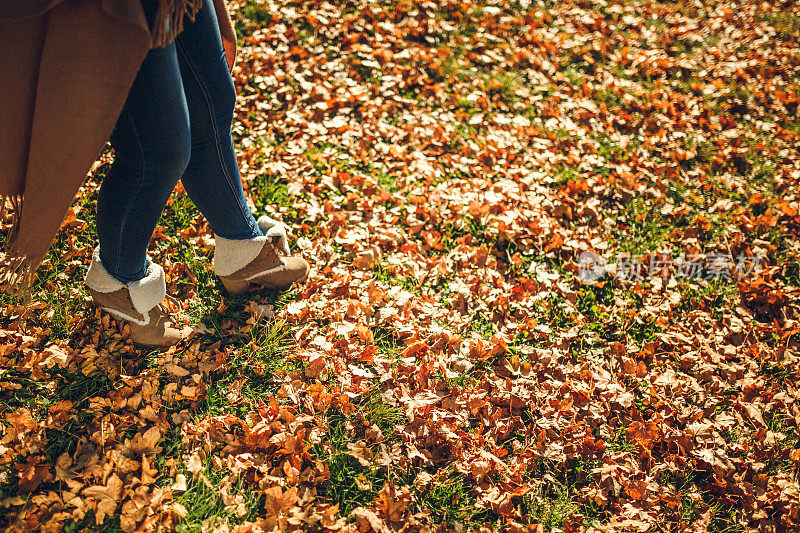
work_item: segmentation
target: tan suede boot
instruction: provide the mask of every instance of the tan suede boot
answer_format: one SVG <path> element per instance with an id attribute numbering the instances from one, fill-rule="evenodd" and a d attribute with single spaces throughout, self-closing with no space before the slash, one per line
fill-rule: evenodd
<path id="1" fill-rule="evenodd" d="M 279 290 L 288 289 L 293 283 L 306 280 L 309 270 L 309 265 L 303 258 L 295 256 L 280 256 L 268 237 L 263 236 L 244 240 L 233 240 L 215 236 L 216 243 L 213 264 L 216 273 L 220 278 L 227 292 L 234 295 L 244 294 L 254 285 Z"/>
<path id="2" fill-rule="evenodd" d="M 151 347 L 164 347 L 173 345 L 188 337 L 193 329 L 188 327 L 177 328 L 171 323 L 169 313 L 163 302 L 166 295 L 165 275 L 162 268 L 148 259 L 148 269 L 145 278 L 134 282 L 123 283 L 109 274 L 102 264 L 99 257 L 99 247 L 94 252 L 92 262 L 88 270 L 85 281 L 94 302 L 114 317 L 124 320 L 130 325 L 131 337 L 136 344 Z"/>

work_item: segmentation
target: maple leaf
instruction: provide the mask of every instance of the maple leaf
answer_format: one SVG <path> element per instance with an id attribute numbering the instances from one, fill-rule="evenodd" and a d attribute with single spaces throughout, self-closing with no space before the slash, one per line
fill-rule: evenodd
<path id="1" fill-rule="evenodd" d="M 371 531 L 377 533 L 388 533 L 390 530 L 375 512 L 363 507 L 357 507 L 350 512 L 350 516 L 356 520 L 360 531 Z"/>
<path id="2" fill-rule="evenodd" d="M 159 453 L 164 449 L 156 445 L 161 438 L 161 433 L 158 427 L 153 426 L 144 433 L 137 432 L 132 439 L 125 441 L 124 449 L 130 454 L 137 456 L 143 454 L 151 456 Z"/>
<path id="3" fill-rule="evenodd" d="M 411 499 L 410 491 L 406 486 L 398 490 L 393 483 L 389 482 L 379 491 L 377 499 L 376 506 L 390 522 L 397 522 L 404 518 L 406 508 Z"/>
<path id="4" fill-rule="evenodd" d="M 32 492 L 44 481 L 50 477 L 50 464 L 46 463 L 41 463 L 41 458 L 37 456 L 28 456 L 26 463 L 14 465 L 18 472 L 19 479 L 18 483 L 19 491 L 24 494 Z"/>
<path id="5" fill-rule="evenodd" d="M 292 487 L 284 491 L 278 486 L 263 491 L 266 499 L 265 507 L 270 514 L 278 515 L 287 513 L 293 507 L 297 500 L 298 496 L 296 487 Z"/>
<path id="6" fill-rule="evenodd" d="M 112 474 L 108 479 L 105 485 L 95 485 L 84 488 L 82 492 L 82 496 L 94 499 L 96 503 L 93 508 L 95 512 L 95 521 L 97 525 L 103 524 L 107 516 L 111 516 L 116 510 L 123 488 L 123 482 L 116 474 Z"/>

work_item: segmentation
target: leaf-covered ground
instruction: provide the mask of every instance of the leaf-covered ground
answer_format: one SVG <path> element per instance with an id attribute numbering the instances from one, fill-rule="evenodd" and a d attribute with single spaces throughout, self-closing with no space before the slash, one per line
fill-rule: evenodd
<path id="1" fill-rule="evenodd" d="M 176 191 L 153 238 L 151 255 L 167 269 L 172 308 L 199 330 L 189 343 L 163 352 L 138 350 L 115 321 L 90 306 L 82 281 L 96 240 L 94 217 L 97 188 L 113 155 L 105 153 L 91 173 L 36 281 L 30 308 L 3 294 L 0 322 L 0 506 L 7 531 L 427 531 L 796 531 L 800 522 L 800 364 L 799 69 L 800 9 L 792 2 L 563 0 L 342 2 L 240 0 L 231 4 L 241 43 L 235 75 L 239 97 L 234 133 L 247 192 L 258 211 L 280 216 L 294 230 L 293 246 L 314 264 L 308 283 L 285 295 L 259 291 L 243 299 L 224 296 L 210 266 L 214 243 L 209 227 L 182 191 Z"/>

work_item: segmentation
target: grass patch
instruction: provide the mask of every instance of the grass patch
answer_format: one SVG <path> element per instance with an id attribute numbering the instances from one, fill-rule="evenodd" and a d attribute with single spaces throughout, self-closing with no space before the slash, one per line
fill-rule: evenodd
<path id="1" fill-rule="evenodd" d="M 226 470 L 214 467 L 209 459 L 204 465 L 203 478 L 194 479 L 191 473 L 184 472 L 188 480 L 187 489 L 176 498 L 176 502 L 184 506 L 188 512 L 176 529 L 177 533 L 200 533 L 206 531 L 209 526 L 219 527 L 225 525 L 231 527 L 255 519 L 258 513 L 263 507 L 264 496 L 251 488 L 240 478 L 232 479 Z M 237 503 L 227 504 L 222 496 L 223 492 L 233 499 L 240 498 Z"/>

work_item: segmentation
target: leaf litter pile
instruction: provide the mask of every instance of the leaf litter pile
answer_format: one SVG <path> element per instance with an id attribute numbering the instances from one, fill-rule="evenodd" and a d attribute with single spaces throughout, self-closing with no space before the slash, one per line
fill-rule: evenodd
<path id="1" fill-rule="evenodd" d="M 164 352 L 132 346 L 126 328 L 90 306 L 82 281 L 96 241 L 94 216 L 97 188 L 113 156 L 108 152 L 98 160 L 40 271 L 28 309 L 4 293 L 0 323 L 0 507 L 6 531 L 493 531 L 796 531 L 800 528 L 798 359 L 800 275 L 799 9 L 791 2 L 676 1 L 306 2 L 239 0 L 231 5 L 241 44 L 235 75 L 239 96 L 234 134 L 247 194 L 258 212 L 281 217 L 293 231 L 292 246 L 314 265 L 308 283 L 285 295 L 263 291 L 236 298 L 224 296 L 211 268 L 214 234 L 179 186 L 151 241 L 151 255 L 167 270 L 171 309 L 198 330 L 189 342 Z"/>

